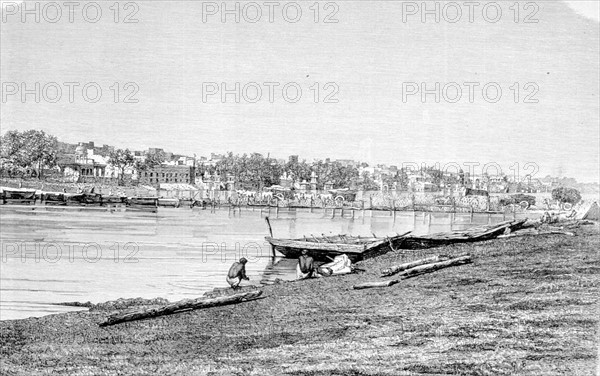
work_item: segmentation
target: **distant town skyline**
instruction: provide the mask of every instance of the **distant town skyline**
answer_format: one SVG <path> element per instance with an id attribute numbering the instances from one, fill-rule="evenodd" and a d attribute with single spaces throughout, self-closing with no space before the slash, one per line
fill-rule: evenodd
<path id="1" fill-rule="evenodd" d="M 275 155 L 269 152 L 254 151 L 246 152 L 248 154 L 256 152 L 266 157 L 269 156 L 274 159 L 288 161 L 292 157 L 297 157 L 297 161 L 301 162 L 305 159 L 309 164 L 315 160 L 346 161 L 352 161 L 356 163 L 366 163 L 373 167 L 378 165 L 393 166 L 400 168 L 416 169 L 428 167 L 433 167 L 453 173 L 456 171 L 457 164 L 463 171 L 476 175 L 480 175 L 484 172 L 483 169 L 486 168 L 489 175 L 506 175 L 513 181 L 517 174 L 518 180 L 524 181 L 528 173 L 534 172 L 531 176 L 532 179 L 543 179 L 549 176 L 555 178 L 570 178 L 575 179 L 580 183 L 599 183 L 594 181 L 583 181 L 567 175 L 555 175 L 548 173 L 542 173 L 542 171 L 534 171 L 531 166 L 525 164 L 509 166 L 508 167 L 500 166 L 502 169 L 498 174 L 493 161 L 487 161 L 483 162 L 471 161 L 462 163 L 452 161 L 444 163 L 433 164 L 417 161 L 399 161 L 394 163 L 374 162 L 369 162 L 364 160 L 352 158 L 339 158 L 333 155 L 322 157 L 324 158 L 307 158 L 302 155 L 293 154 L 285 155 Z M 197 160 L 204 158 L 210 161 L 213 155 L 224 156 L 230 152 L 241 155 L 245 153 L 237 153 L 230 150 L 222 150 L 224 151 L 212 150 L 198 151 L 194 153 L 183 153 L 177 150 L 172 150 L 156 145 L 139 148 L 132 148 L 125 145 L 118 145 L 107 142 L 98 142 L 94 140 L 81 140 L 73 142 L 58 139 L 62 142 L 74 145 L 93 143 L 95 148 L 101 148 L 105 146 L 123 149 L 128 149 L 133 152 L 141 152 L 148 151 L 152 149 L 158 149 L 173 155 L 181 155 L 187 157 L 191 157 L 195 156 Z"/>

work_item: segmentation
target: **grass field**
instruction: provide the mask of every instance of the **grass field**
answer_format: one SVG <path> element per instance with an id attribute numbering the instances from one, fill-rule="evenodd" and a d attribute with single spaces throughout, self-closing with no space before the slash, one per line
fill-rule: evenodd
<path id="1" fill-rule="evenodd" d="M 337 375 L 596 375 L 598 358 L 600 277 L 600 241 L 598 225 L 586 225 L 576 230 L 576 236 L 552 235 L 516 237 L 466 245 L 458 245 L 416 252 L 388 254 L 359 264 L 366 271 L 351 275 L 267 286 L 263 288 L 265 298 L 236 305 L 189 312 L 102 328 L 97 325 L 109 313 L 105 311 L 79 312 L 22 320 L 0 322 L 1 373 L 8 375 L 170 375 L 294 375 L 298 376 Z M 474 263 L 408 279 L 388 288 L 352 290 L 353 283 L 381 280 L 379 271 L 391 265 L 435 254 L 457 255 L 466 252 L 474 256 Z"/>

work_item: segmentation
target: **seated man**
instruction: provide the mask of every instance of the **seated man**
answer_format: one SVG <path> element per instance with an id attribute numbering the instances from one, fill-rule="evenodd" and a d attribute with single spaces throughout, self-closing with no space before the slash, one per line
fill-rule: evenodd
<path id="1" fill-rule="evenodd" d="M 314 259 L 308 255 L 308 250 L 302 250 L 302 255 L 300 256 L 296 271 L 297 279 L 304 279 L 313 277 L 313 274 L 315 270 L 314 263 Z"/>
<path id="2" fill-rule="evenodd" d="M 238 262 L 234 262 L 229 271 L 226 280 L 230 285 L 233 289 L 237 289 L 242 280 L 248 280 L 250 279 L 246 276 L 245 265 L 247 263 L 246 259 L 242 257 Z"/>

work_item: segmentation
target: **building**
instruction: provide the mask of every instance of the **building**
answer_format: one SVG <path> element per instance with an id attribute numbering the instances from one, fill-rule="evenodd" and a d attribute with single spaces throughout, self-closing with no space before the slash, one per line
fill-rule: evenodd
<path id="1" fill-rule="evenodd" d="M 157 166 L 140 171 L 139 176 L 139 184 L 155 185 L 163 183 L 176 183 L 195 184 L 195 171 L 194 167 L 183 165 L 170 165 L 162 164 L 164 165 Z"/>
<path id="2" fill-rule="evenodd" d="M 196 165 L 196 161 L 194 157 L 190 157 L 181 155 L 176 155 L 171 163 L 175 165 L 180 165 L 193 167 Z"/>
<path id="3" fill-rule="evenodd" d="M 109 179 L 113 177 L 118 177 L 107 163 L 107 158 L 103 156 L 94 153 L 93 141 L 89 143 L 80 143 L 72 153 L 64 153 L 59 157 L 58 164 L 62 174 L 66 179 L 75 182 L 89 182 Z"/>

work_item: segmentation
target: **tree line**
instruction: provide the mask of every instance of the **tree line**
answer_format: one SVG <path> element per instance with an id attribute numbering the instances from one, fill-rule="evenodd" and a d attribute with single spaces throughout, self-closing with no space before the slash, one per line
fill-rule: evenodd
<path id="1" fill-rule="evenodd" d="M 240 155 L 229 152 L 214 164 L 197 166 L 197 175 L 202 176 L 206 174 L 219 177 L 224 182 L 231 176 L 238 186 L 243 189 L 257 190 L 281 183 L 281 178 L 285 173 L 294 185 L 303 182 L 310 183 L 314 172 L 317 186 L 321 189 L 326 183 L 330 183 L 335 188 L 345 188 L 359 182 L 359 170 L 353 166 L 346 166 L 338 162 L 331 162 L 327 163 L 321 160 L 309 163 L 304 160 L 300 161 L 292 160 L 282 163 L 268 156 L 266 157 L 259 153 L 245 154 Z"/>
<path id="2" fill-rule="evenodd" d="M 353 187 L 363 189 L 378 189 L 379 185 L 367 174 L 360 175 L 357 167 L 345 165 L 339 162 L 327 162 L 320 160 L 311 163 L 294 160 L 283 163 L 258 153 L 238 155 L 228 151 L 223 158 L 213 165 L 200 164 L 196 166 L 196 176 L 203 176 L 206 172 L 213 176 L 218 175 L 224 183 L 231 175 L 239 188 L 259 189 L 281 183 L 280 178 L 285 172 L 294 183 L 310 182 L 314 172 L 317 185 L 321 190 L 327 182 L 335 188 Z M 56 137 L 40 130 L 17 131 L 13 130 L 5 133 L 0 139 L 0 175 L 12 177 L 32 177 L 42 179 L 44 169 L 51 169 L 58 166 L 61 153 L 59 142 Z M 120 183 L 123 184 L 123 178 L 128 170 L 143 172 L 167 162 L 165 153 L 160 150 L 145 153 L 143 159 L 136 159 L 131 149 L 116 149 L 109 151 L 107 163 L 119 171 Z"/>
<path id="3" fill-rule="evenodd" d="M 361 175 L 357 166 L 344 164 L 337 161 L 332 162 L 319 160 L 309 163 L 305 160 L 292 159 L 284 163 L 258 153 L 244 154 L 240 155 L 229 152 L 215 164 L 200 164 L 196 166 L 196 176 L 203 176 L 207 173 L 213 176 L 218 175 L 223 183 L 231 176 L 239 188 L 257 190 L 281 183 L 281 177 L 285 172 L 294 185 L 305 181 L 310 183 L 314 174 L 318 189 L 322 189 L 328 183 L 334 188 L 350 188 L 366 190 L 375 190 L 380 188 L 380 184 L 385 184 L 390 188 L 395 185 L 402 190 L 408 187 L 407 172 L 401 169 L 391 174 L 381 176 L 379 182 L 365 170 Z M 4 176 L 21 176 L 42 178 L 44 169 L 57 167 L 61 152 L 57 138 L 40 130 L 23 131 L 8 131 L 0 138 L 0 173 Z M 130 149 L 114 149 L 109 152 L 107 163 L 119 171 L 120 183 L 123 184 L 126 171 L 133 170 L 140 172 L 146 171 L 167 162 L 165 153 L 161 150 L 147 151 L 142 159 L 136 159 Z M 433 177 L 435 184 L 443 179 L 441 172 L 430 168 L 427 172 Z"/>
<path id="4" fill-rule="evenodd" d="M 281 177 L 285 173 L 294 185 L 305 181 L 310 183 L 314 175 L 318 189 L 323 189 L 328 182 L 334 188 L 348 188 L 362 190 L 379 190 L 382 184 L 391 189 L 410 190 L 407 170 L 400 169 L 375 177 L 367 171 L 360 172 L 358 166 L 345 164 L 338 161 L 333 162 L 318 160 L 309 163 L 305 160 L 291 159 L 284 163 L 258 153 L 244 154 L 236 154 L 230 151 L 214 164 L 196 164 L 196 176 L 203 176 L 207 173 L 212 176 L 218 175 L 222 183 L 232 177 L 236 184 L 236 188 L 257 190 L 281 183 Z M 30 130 L 21 132 L 15 130 L 4 133 L 0 139 L 0 175 L 12 177 L 36 177 L 42 180 L 44 169 L 54 168 L 59 165 L 61 152 L 57 138 L 41 130 Z M 167 162 L 167 155 L 161 150 L 154 149 L 145 153 L 143 158 L 136 158 L 130 149 L 113 149 L 108 154 L 107 163 L 119 171 L 120 184 L 124 184 L 124 178 L 128 170 L 143 172 Z M 433 167 L 426 167 L 422 171 L 430 177 L 432 183 L 438 186 L 442 184 L 455 184 L 464 185 L 470 183 L 463 172 L 447 177 L 439 170 Z M 574 179 L 568 179 L 567 183 L 558 186 L 575 185 Z M 561 191 L 556 195 L 568 196 L 572 195 Z M 362 163 L 363 168 L 369 166 Z"/>

